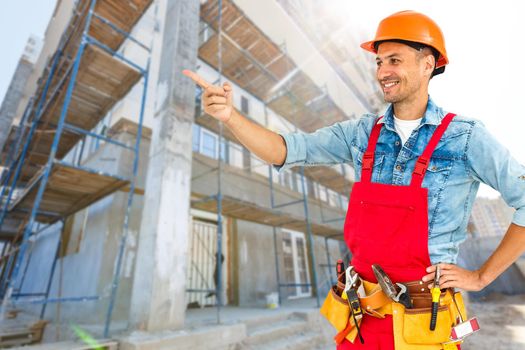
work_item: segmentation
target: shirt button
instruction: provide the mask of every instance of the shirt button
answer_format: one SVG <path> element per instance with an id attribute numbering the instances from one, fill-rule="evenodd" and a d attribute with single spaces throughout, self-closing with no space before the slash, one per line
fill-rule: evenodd
<path id="1" fill-rule="evenodd" d="M 395 143 L 396 146 L 399 146 L 400 144 L 399 140 L 398 142 L 397 140 Z"/>
<path id="2" fill-rule="evenodd" d="M 396 165 L 395 169 L 396 167 L 396 170 L 401 171 L 402 170 L 402 166 L 400 165 Z"/>

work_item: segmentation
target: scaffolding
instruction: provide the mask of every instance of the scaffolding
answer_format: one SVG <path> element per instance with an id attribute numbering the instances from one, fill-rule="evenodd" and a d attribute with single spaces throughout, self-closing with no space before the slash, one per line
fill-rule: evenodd
<path id="1" fill-rule="evenodd" d="M 312 132 L 321 127 L 350 118 L 340 109 L 322 87 L 317 86 L 293 61 L 287 53 L 285 45 L 276 45 L 252 23 L 238 7 L 230 0 L 205 1 L 201 6 L 201 20 L 205 25 L 202 31 L 211 29 L 212 33 L 199 47 L 199 58 L 219 72 L 219 77 L 215 83 L 221 82 L 223 76 L 236 84 L 264 103 L 265 110 L 270 109 L 292 123 L 299 131 Z M 344 216 L 323 218 L 321 223 L 311 221 L 309 211 L 306 178 L 312 179 L 340 194 L 347 196 L 353 182 L 346 176 L 344 167 L 339 171 L 332 167 L 301 167 L 298 173 L 302 186 L 300 198 L 288 202 L 278 203 L 275 194 L 272 166 L 268 166 L 268 177 L 270 193 L 270 202 L 268 206 L 252 203 L 223 194 L 221 190 L 222 174 L 228 172 L 223 170 L 223 160 L 221 156 L 222 138 L 235 142 L 235 136 L 228 130 L 223 130 L 222 123 L 198 110 L 195 119 L 196 123 L 219 134 L 219 154 L 217 163 L 200 159 L 212 168 L 205 173 L 217 172 L 218 182 L 218 191 L 214 194 L 206 196 L 192 192 L 192 207 L 210 212 L 216 212 L 218 216 L 218 236 L 220 241 L 222 234 L 222 215 L 234 218 L 272 226 L 275 255 L 275 264 L 279 297 L 281 301 L 281 289 L 288 287 L 315 287 L 317 305 L 320 305 L 318 288 L 319 283 L 316 271 L 316 258 L 314 252 L 313 235 L 324 236 L 328 262 L 325 266 L 331 283 L 335 274 L 335 264 L 331 264 L 328 249 L 328 239 L 342 239 L 342 225 L 335 227 L 331 223 L 344 221 Z M 306 233 L 312 279 L 311 283 L 282 283 L 280 276 L 276 227 L 288 228 Z M 284 207 L 302 205 L 304 216 L 297 216 L 283 210 Z M 222 288 L 222 280 L 220 274 L 215 292 L 219 295 Z M 221 300 L 217 300 L 217 321 L 220 322 Z M 222 247 L 218 243 L 216 259 L 220 256 Z"/>
<path id="2" fill-rule="evenodd" d="M 5 241 L 1 261 L 0 295 L 3 299 L 2 312 L 10 305 L 28 303 L 42 305 L 40 320 L 45 317 L 46 306 L 50 303 L 93 301 L 104 299 L 109 300 L 103 335 L 108 336 L 119 280 L 138 168 L 139 153 L 148 81 L 150 49 L 129 33 L 151 4 L 152 0 L 123 1 L 119 0 L 80 0 L 76 4 L 71 18 L 62 36 L 57 49 L 44 70 L 35 93 L 29 103 L 18 127 L 13 127 L 1 156 L 2 163 L 6 168 L 1 180 L 2 209 L 0 219 L 0 238 Z M 59 256 L 62 238 L 61 231 L 46 290 L 40 293 L 22 294 L 21 289 L 33 249 L 27 251 L 31 239 L 37 239 L 39 232 L 57 223 L 64 229 L 64 222 L 68 217 L 119 190 L 128 192 L 127 206 L 109 296 L 95 295 L 49 298 L 50 290 Z M 138 129 L 134 144 L 130 146 L 105 134 L 93 131 L 116 104 L 141 80 L 143 85 L 139 110 Z M 126 177 L 82 165 L 82 155 L 87 137 L 131 151 L 133 155 L 132 175 Z M 128 59 L 120 50 L 124 42 L 136 44 L 147 53 L 147 62 L 145 66 Z M 76 160 L 72 149 L 81 149 Z"/>
<path id="3" fill-rule="evenodd" d="M 125 39 L 131 40 L 149 52 L 148 48 L 129 35 L 131 29 L 152 1 L 133 1 L 134 5 L 124 9 L 131 2 L 112 0 L 81 0 L 56 52 L 46 68 L 34 97 L 27 106 L 22 122 L 9 135 L 10 144 L 0 155 L 3 163 L 9 166 L 2 178 L 2 211 L 0 219 L 0 237 L 10 243 L 4 245 L 0 262 L 2 269 L 0 293 L 5 302 L 28 302 L 42 304 L 41 319 L 45 316 L 46 305 L 50 303 L 97 301 L 106 297 L 99 295 L 74 296 L 48 298 L 62 243 L 58 240 L 48 285 L 42 293 L 22 294 L 21 289 L 31 256 L 30 240 L 51 225 L 59 223 L 63 228 L 67 217 L 118 190 L 129 190 L 128 204 L 112 282 L 104 336 L 108 335 L 118 285 L 131 204 L 134 193 L 149 65 L 142 67 L 127 59 L 118 50 Z M 295 125 L 297 130 L 310 132 L 329 124 L 350 119 L 333 101 L 325 88 L 317 86 L 294 62 L 286 52 L 286 46 L 273 43 L 230 0 L 215 0 L 201 4 L 201 19 L 214 33 L 199 47 L 199 58 L 219 71 L 219 84 L 223 76 L 234 82 L 264 103 L 265 109 L 274 111 Z M 308 286 L 318 290 L 317 265 L 313 247 L 313 235 L 324 237 L 328 264 L 319 266 L 327 267 L 331 282 L 333 269 L 328 248 L 328 239 L 342 239 L 342 227 L 333 225 L 343 219 L 329 215 L 318 222 L 311 220 L 306 179 L 313 179 L 339 194 L 348 195 L 352 182 L 345 174 L 344 166 L 340 171 L 332 167 L 303 167 L 297 172 L 302 188 L 296 201 L 280 202 L 275 194 L 272 166 L 267 168 L 271 203 L 257 204 L 224 194 L 221 189 L 222 177 L 227 171 L 219 155 L 218 164 L 212 159 L 198 159 L 217 172 L 218 192 L 210 196 L 192 192 L 192 208 L 218 213 L 216 262 L 221 265 L 223 216 L 273 226 L 277 282 L 280 298 L 282 288 Z M 91 131 L 121 98 L 142 79 L 144 83 L 139 123 L 134 148 L 108 136 Z M 283 283 L 280 277 L 277 243 L 277 226 L 306 233 L 312 281 L 307 284 Z M 124 177 L 80 165 L 86 136 L 134 151 L 133 177 Z M 234 136 L 212 117 L 197 113 L 196 123 L 217 132 L 221 139 L 236 140 Z M 197 291 L 216 294 L 217 318 L 220 323 L 222 279 L 220 266 L 216 288 Z M 286 207 L 301 206 L 303 215 L 290 214 Z M 66 161 L 74 149 L 80 149 L 80 154 L 75 162 Z M 319 292 L 315 292 L 319 306 Z"/>

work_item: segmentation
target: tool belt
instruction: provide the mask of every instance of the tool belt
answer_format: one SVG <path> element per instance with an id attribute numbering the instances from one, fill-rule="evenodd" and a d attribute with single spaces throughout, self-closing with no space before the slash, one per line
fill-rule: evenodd
<path id="1" fill-rule="evenodd" d="M 394 302 L 383 292 L 379 285 L 361 279 L 367 296 L 358 298 L 363 312 L 370 316 L 383 318 L 387 315 L 392 315 L 394 340 L 396 349 L 405 350 L 434 350 L 448 349 L 447 344 L 450 340 L 452 327 L 460 323 L 460 318 L 467 319 L 465 306 L 461 294 L 450 289 L 441 293 L 436 328 L 433 332 L 429 328 L 431 313 L 432 298 L 426 282 L 416 281 L 404 283 L 407 287 L 414 307 L 407 310 L 401 303 Z M 320 312 L 332 325 L 339 333 L 333 338 L 338 345 L 345 339 L 353 343 L 357 335 L 357 329 L 351 316 L 349 305 L 337 292 L 338 286 L 334 285 L 330 290 L 321 308 Z"/>

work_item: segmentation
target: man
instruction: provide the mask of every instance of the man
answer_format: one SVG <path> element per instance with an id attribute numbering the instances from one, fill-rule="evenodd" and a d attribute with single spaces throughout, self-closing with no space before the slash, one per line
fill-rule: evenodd
<path id="1" fill-rule="evenodd" d="M 428 17 L 413 11 L 403 11 L 387 17 L 380 23 L 374 40 L 360 45 L 366 50 L 376 54 L 377 68 L 376 78 L 382 89 L 385 99 L 390 105 L 382 118 L 376 115 L 364 115 L 360 119 L 346 121 L 322 128 L 311 134 L 297 133 L 280 135 L 253 123 L 239 114 L 232 106 L 232 86 L 225 82 L 222 87 L 210 85 L 192 71 L 183 72 L 204 89 L 203 102 L 206 112 L 224 123 L 247 148 L 262 159 L 281 168 L 299 165 L 349 163 L 355 167 L 357 181 L 353 188 L 344 229 L 345 239 L 352 253 L 352 265 L 365 281 L 376 282 L 370 264 L 379 263 L 394 282 L 427 282 L 430 289 L 438 264 L 441 274 L 439 289 L 460 288 L 467 291 L 479 291 L 489 284 L 517 259 L 525 250 L 525 167 L 512 158 L 506 149 L 493 138 L 479 121 L 446 113 L 431 100 L 428 94 L 429 81 L 433 76 L 443 73 L 448 60 L 442 33 L 437 24 Z M 459 244 L 466 238 L 466 229 L 472 206 L 480 182 L 484 182 L 499 191 L 506 202 L 516 209 L 513 220 L 500 244 L 491 256 L 478 270 L 470 271 L 456 265 Z M 345 340 L 338 349 L 394 349 L 394 336 L 396 349 L 441 349 L 446 345 L 401 345 L 393 330 L 391 310 L 379 318 L 364 316 L 360 328 L 366 344 Z M 434 333 L 420 336 L 431 338 Z"/>

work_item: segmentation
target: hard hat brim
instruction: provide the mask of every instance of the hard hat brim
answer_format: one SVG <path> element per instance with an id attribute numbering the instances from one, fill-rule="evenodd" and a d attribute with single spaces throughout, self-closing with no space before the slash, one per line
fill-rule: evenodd
<path id="1" fill-rule="evenodd" d="M 368 41 L 361 44 L 360 47 L 367 51 L 371 52 L 372 53 L 377 54 L 377 50 L 375 48 L 375 43 L 385 41 L 395 40 L 399 40 L 401 38 L 393 37 L 380 37 L 370 41 Z M 449 63 L 448 58 L 444 56 L 440 53 L 439 59 L 436 63 L 436 68 L 439 68 L 444 66 L 448 64 Z M 415 42 L 431 47 L 433 47 L 427 43 L 419 41 L 417 41 L 409 40 Z M 434 47 L 435 48 L 433 49 L 438 49 Z"/>

